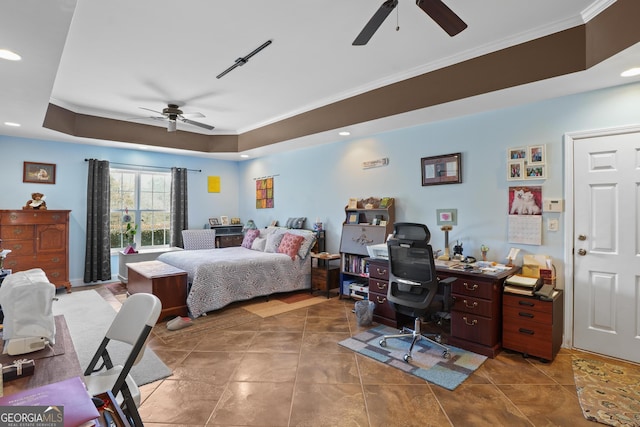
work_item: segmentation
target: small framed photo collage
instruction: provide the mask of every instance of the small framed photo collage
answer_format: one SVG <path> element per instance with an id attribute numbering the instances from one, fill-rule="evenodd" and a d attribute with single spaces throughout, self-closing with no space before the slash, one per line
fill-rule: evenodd
<path id="1" fill-rule="evenodd" d="M 547 178 L 546 151 L 546 145 L 534 145 L 523 147 L 510 148 L 508 151 L 507 162 L 507 181 L 532 180 L 541 180 Z"/>

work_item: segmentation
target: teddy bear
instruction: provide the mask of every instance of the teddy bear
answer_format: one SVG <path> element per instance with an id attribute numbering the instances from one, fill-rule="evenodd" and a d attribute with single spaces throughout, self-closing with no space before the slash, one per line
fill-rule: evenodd
<path id="1" fill-rule="evenodd" d="M 32 193 L 32 199 L 26 202 L 26 205 L 22 208 L 23 210 L 30 209 L 34 209 L 45 210 L 47 209 L 45 200 L 46 196 L 44 194 L 40 193 Z"/>

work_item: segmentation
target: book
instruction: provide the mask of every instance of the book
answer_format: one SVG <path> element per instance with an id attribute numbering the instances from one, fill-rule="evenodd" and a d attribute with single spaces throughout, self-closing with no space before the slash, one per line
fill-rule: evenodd
<path id="1" fill-rule="evenodd" d="M 73 427 L 81 425 L 85 425 L 93 420 L 97 419 L 100 415 L 87 390 L 80 377 L 74 377 L 69 379 L 26 390 L 6 396 L 0 397 L 0 406 L 40 406 L 49 407 L 62 406 L 64 414 L 63 422 L 65 427 Z"/>

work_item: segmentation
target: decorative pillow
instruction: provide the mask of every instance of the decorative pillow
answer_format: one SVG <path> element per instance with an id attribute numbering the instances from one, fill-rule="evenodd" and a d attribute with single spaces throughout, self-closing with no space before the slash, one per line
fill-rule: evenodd
<path id="1" fill-rule="evenodd" d="M 273 253 L 277 253 L 278 248 L 285 233 L 277 232 L 277 231 L 269 234 L 266 239 L 266 243 L 265 247 L 264 252 Z"/>
<path id="2" fill-rule="evenodd" d="M 287 232 L 297 235 L 302 236 L 304 239 L 302 243 L 298 252 L 298 256 L 302 259 L 306 259 L 310 251 L 314 244 L 317 237 L 315 232 L 309 230 L 299 229 L 301 230 L 296 229 L 292 229 Z"/>
<path id="3" fill-rule="evenodd" d="M 265 250 L 266 242 L 267 238 L 257 237 L 253 242 L 251 248 L 252 250 L 263 251 Z"/>
<path id="4" fill-rule="evenodd" d="M 306 217 L 291 217 L 289 218 L 288 218 L 285 224 L 285 228 L 290 229 L 302 229 L 305 221 L 306 221 Z"/>
<path id="5" fill-rule="evenodd" d="M 293 261 L 297 255 L 301 245 L 305 237 L 289 233 L 285 233 L 278 247 L 277 252 L 289 255 Z"/>
<path id="6" fill-rule="evenodd" d="M 246 231 L 241 246 L 248 249 L 251 249 L 253 241 L 260 235 L 260 230 L 256 229 L 251 229 Z"/>

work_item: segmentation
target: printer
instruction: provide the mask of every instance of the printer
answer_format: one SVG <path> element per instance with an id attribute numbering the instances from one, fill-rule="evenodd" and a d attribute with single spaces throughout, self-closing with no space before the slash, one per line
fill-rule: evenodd
<path id="1" fill-rule="evenodd" d="M 387 259 L 389 258 L 388 253 L 388 248 L 386 243 L 382 243 L 380 244 L 368 245 L 366 247 L 369 257 L 374 258 L 378 258 Z"/>
<path id="2" fill-rule="evenodd" d="M 5 342 L 4 352 L 13 355 L 28 353 L 42 349 L 49 344 L 55 344 L 55 323 L 51 305 L 55 299 L 56 288 L 48 279 L 43 270 L 37 268 L 11 274 L 6 277 L 0 287 L 0 303 L 4 312 L 3 338 Z"/>

